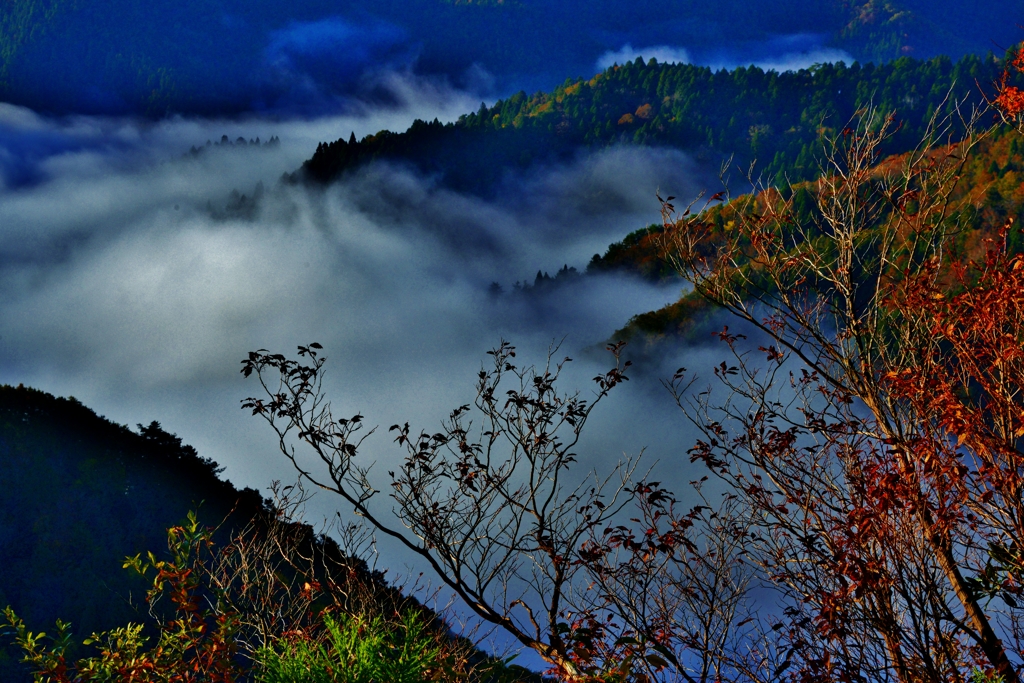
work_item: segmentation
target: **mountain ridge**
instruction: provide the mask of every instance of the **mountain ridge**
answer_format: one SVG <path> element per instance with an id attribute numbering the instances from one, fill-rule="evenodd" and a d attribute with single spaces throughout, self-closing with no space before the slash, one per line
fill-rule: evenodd
<path id="1" fill-rule="evenodd" d="M 910 148 L 918 142 L 934 113 L 948 114 L 960 103 L 981 105 L 987 96 L 982 88 L 991 87 L 1002 74 L 1002 61 L 992 57 L 967 56 L 955 62 L 943 56 L 923 61 L 905 57 L 881 66 L 837 63 L 782 74 L 753 67 L 714 71 L 708 67 L 637 60 L 609 68 L 590 79 L 569 79 L 551 91 L 528 95 L 523 91 L 449 123 L 417 121 L 405 132 L 381 131 L 357 141 L 353 137 L 322 143 L 292 179 L 328 182 L 351 169 L 378 159 L 410 162 L 424 173 L 439 174 L 450 187 L 486 195 L 509 169 L 523 170 L 536 162 L 564 162 L 581 149 L 593 149 L 618 144 L 662 145 L 687 150 L 715 164 L 734 156 L 735 165 L 745 167 L 757 160 L 760 172 L 773 182 L 797 182 L 811 179 L 817 172 L 816 158 L 826 137 L 842 127 L 865 105 L 885 111 L 900 111 L 904 127 L 891 139 L 884 153 L 893 154 Z"/>

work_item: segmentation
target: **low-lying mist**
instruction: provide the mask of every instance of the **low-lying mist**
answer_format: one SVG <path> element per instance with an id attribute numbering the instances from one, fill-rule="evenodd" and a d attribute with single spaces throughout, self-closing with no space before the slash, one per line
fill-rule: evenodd
<path id="1" fill-rule="evenodd" d="M 239 401 L 258 389 L 239 374 L 241 359 L 258 347 L 291 354 L 299 343 L 320 342 L 328 358 L 328 387 L 337 416 L 363 415 L 381 430 L 366 443 L 366 459 L 376 461 L 381 490 L 400 453 L 386 431 L 395 422 L 433 431 L 452 408 L 473 400 L 476 373 L 502 338 L 517 345 L 522 363 L 542 363 L 550 347 L 576 359 L 567 370 L 562 388 L 593 392 L 593 377 L 611 367 L 603 344 L 632 316 L 677 299 L 681 282 L 657 284 L 622 275 L 567 278 L 561 285 L 521 291 L 514 284 L 568 266 L 583 271 L 593 254 L 660 217 L 656 192 L 690 197 L 714 181 L 678 151 L 621 147 L 581 156 L 571 164 L 506 176 L 495 200 L 454 193 L 440 181 L 400 166 L 376 163 L 323 188 L 285 184 L 279 178 L 298 167 L 320 140 L 406 127 L 414 118 L 451 118 L 471 107 L 459 93 L 421 92 L 409 86 L 404 107 L 342 118 L 307 120 L 170 120 L 152 125 L 128 119 L 83 118 L 52 120 L 9 106 L 0 108 L 0 156 L 5 182 L 0 191 L 0 381 L 72 396 L 116 422 L 132 425 L 155 420 L 220 463 L 234 484 L 265 490 L 273 479 L 295 480 L 266 425 L 240 410 Z M 658 381 L 680 365 L 707 366 L 718 352 L 691 349 L 637 373 L 600 408 L 579 450 L 581 470 L 611 468 L 620 458 L 641 453 L 681 490 L 692 477 L 684 452 L 692 444 L 684 419 Z M 323 494 L 308 507 L 312 521 L 337 509 L 338 502 Z M 395 555 L 380 564 L 401 568 L 407 559 Z"/>
<path id="2" fill-rule="evenodd" d="M 816 64 L 842 62 L 851 64 L 856 60 L 850 53 L 829 45 L 829 35 L 810 33 L 793 33 L 774 36 L 768 39 L 737 41 L 710 47 L 702 46 L 697 49 L 670 45 L 656 45 L 640 48 L 627 43 L 618 50 L 604 52 L 595 63 L 595 69 L 603 70 L 615 64 L 621 65 L 639 58 L 646 60 L 653 58 L 660 63 L 685 63 L 705 65 L 716 71 L 722 69 L 730 70 L 740 67 L 755 66 L 765 71 L 773 70 L 780 73 L 811 68 Z"/>

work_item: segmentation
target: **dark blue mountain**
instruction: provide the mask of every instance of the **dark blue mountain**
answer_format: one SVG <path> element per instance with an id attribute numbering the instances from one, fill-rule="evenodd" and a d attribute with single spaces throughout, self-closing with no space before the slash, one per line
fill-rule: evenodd
<path id="1" fill-rule="evenodd" d="M 954 0 L 791 0 L 785 4 L 734 0 L 712 3 L 689 0 L 499 0 L 382 0 L 372 3 L 335 0 L 99 0 L 7 0 L 0 11 L 0 100 L 58 113 L 229 114 L 256 110 L 311 114 L 340 108 L 354 95 L 366 101 L 390 97 L 379 76 L 391 70 L 435 77 L 456 85 L 495 95 L 552 88 L 567 77 L 593 75 L 598 59 L 633 49 L 667 46 L 703 64 L 740 64 L 820 48 L 843 50 L 857 60 L 880 62 L 908 54 L 919 57 L 1000 51 L 1020 38 L 1024 3 L 985 1 L 966 6 Z"/>

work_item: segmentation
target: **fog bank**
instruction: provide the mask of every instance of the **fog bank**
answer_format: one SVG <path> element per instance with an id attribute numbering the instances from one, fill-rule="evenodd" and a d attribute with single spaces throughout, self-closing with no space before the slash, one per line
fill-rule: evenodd
<path id="1" fill-rule="evenodd" d="M 325 345 L 338 414 L 363 412 L 372 425 L 410 421 L 430 430 L 454 407 L 471 400 L 473 382 L 487 351 L 505 338 L 521 347 L 520 359 L 542 362 L 549 345 L 562 339 L 562 352 L 578 358 L 567 385 L 586 389 L 606 361 L 593 351 L 633 314 L 659 307 L 679 296 L 679 283 L 655 284 L 620 276 L 586 277 L 532 296 L 514 292 L 511 285 L 569 265 L 582 271 L 593 254 L 659 217 L 656 191 L 688 197 L 710 183 L 684 153 L 665 149 L 617 148 L 506 178 L 494 201 L 454 192 L 402 165 L 374 164 L 325 189 L 285 185 L 278 178 L 297 167 L 319 140 L 405 127 L 415 118 L 451 119 L 472 106 L 461 93 L 421 89 L 395 81 L 406 102 L 401 108 L 316 120 L 232 120 L 172 119 L 154 124 L 125 118 L 48 119 L 9 105 L 0 106 L 0 170 L 0 288 L 0 380 L 76 397 L 110 419 L 131 425 L 156 419 L 226 467 L 225 475 L 238 485 L 264 489 L 273 478 L 291 478 L 266 431 L 239 410 L 239 400 L 255 390 L 238 375 L 239 361 L 253 348 L 287 351 L 313 340 Z M 652 447 L 652 459 L 674 456 L 679 424 L 654 375 L 629 385 L 605 418 L 592 465 Z M 367 444 L 382 468 L 399 453 L 384 435 Z M 651 411 L 665 411 L 665 425 L 647 424 Z M 501 297 L 488 292 L 493 281 L 505 288 Z M 205 145 L 225 137 L 247 143 Z"/>

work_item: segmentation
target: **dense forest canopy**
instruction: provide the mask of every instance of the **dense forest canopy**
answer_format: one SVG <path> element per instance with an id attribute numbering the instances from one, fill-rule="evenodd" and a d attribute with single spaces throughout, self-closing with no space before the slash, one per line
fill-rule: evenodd
<path id="1" fill-rule="evenodd" d="M 322 182 L 369 160 L 384 158 L 410 161 L 425 172 L 440 173 L 452 187 L 486 193 L 511 168 L 524 168 L 533 163 L 565 160 L 582 148 L 594 149 L 621 143 L 682 148 L 712 162 L 715 167 L 732 154 L 738 167 L 757 161 L 759 173 L 776 182 L 808 180 L 816 176 L 823 140 L 844 127 L 857 110 L 870 104 L 898 116 L 902 128 L 887 144 L 886 154 L 904 151 L 918 143 L 932 115 L 980 105 L 1003 69 L 1000 59 L 970 55 L 954 62 L 945 56 L 922 61 L 904 57 L 883 65 L 838 63 L 782 73 L 751 67 L 715 71 L 708 67 L 637 60 L 610 68 L 589 79 L 569 79 L 549 93 L 518 93 L 449 124 L 417 122 L 405 133 L 382 132 L 359 141 L 341 139 L 321 146 L 303 168 L 307 176 Z"/>

